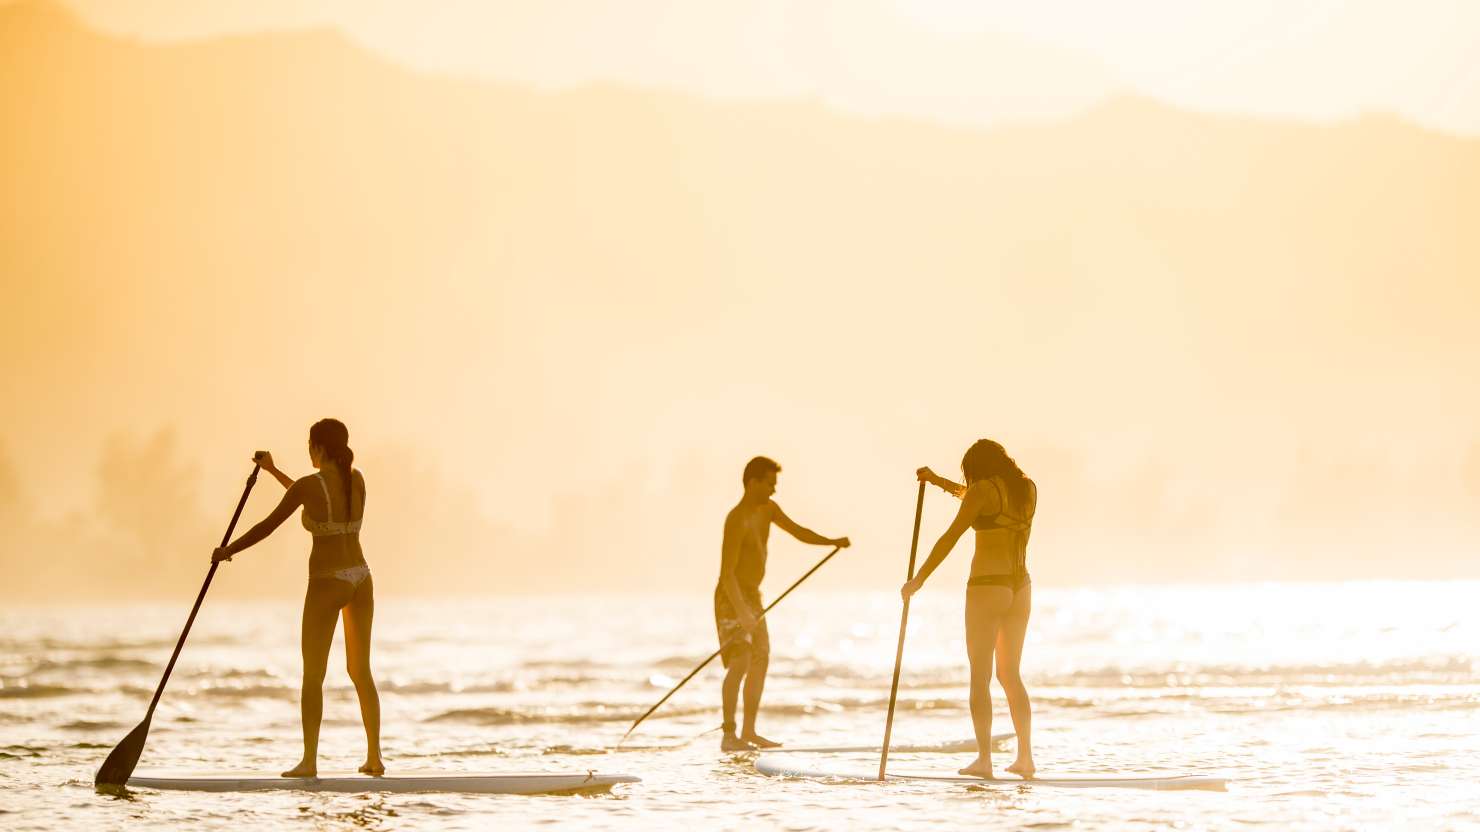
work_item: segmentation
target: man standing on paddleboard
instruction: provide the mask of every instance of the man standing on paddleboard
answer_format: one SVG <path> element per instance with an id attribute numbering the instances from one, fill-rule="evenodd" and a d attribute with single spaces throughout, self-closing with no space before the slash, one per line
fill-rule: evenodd
<path id="1" fill-rule="evenodd" d="M 781 467 L 769 458 L 757 456 L 746 465 L 741 479 L 745 490 L 739 502 L 725 517 L 721 570 L 714 596 L 715 615 L 722 660 L 727 672 L 722 685 L 723 721 L 722 751 L 744 751 L 780 746 L 756 733 L 755 724 L 769 662 L 770 643 L 766 622 L 760 617 L 764 607 L 759 589 L 765 570 L 770 527 L 773 523 L 804 543 L 848 547 L 848 537 L 830 539 L 794 523 L 772 499 Z M 744 720 L 742 730 L 736 734 L 735 713 L 742 680 L 744 684 Z"/>

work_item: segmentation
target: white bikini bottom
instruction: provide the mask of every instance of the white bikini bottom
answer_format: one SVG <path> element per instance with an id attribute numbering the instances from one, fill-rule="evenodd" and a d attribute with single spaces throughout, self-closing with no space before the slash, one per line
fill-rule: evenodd
<path id="1" fill-rule="evenodd" d="M 368 565 L 361 564 L 311 576 L 311 580 L 323 578 L 344 581 L 353 587 L 357 587 L 370 577 L 371 573 Z"/>

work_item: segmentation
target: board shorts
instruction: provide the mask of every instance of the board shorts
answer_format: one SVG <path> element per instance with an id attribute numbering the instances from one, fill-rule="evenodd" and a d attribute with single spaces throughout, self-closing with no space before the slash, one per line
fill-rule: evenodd
<path id="1" fill-rule="evenodd" d="M 715 620 L 723 665 L 728 668 L 732 661 L 747 652 L 751 658 L 769 658 L 770 645 L 766 620 L 762 618 L 754 630 L 746 634 L 739 618 L 734 610 L 729 597 L 722 587 L 716 587 L 714 599 Z M 764 607 L 759 589 L 742 587 L 741 594 L 752 615 L 759 616 Z"/>

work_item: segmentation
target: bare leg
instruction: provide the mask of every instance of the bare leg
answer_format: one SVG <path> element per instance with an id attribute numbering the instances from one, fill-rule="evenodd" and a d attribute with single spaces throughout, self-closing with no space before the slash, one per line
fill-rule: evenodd
<path id="1" fill-rule="evenodd" d="M 768 671 L 770 646 L 766 620 L 762 620 L 753 634 L 749 661 L 744 690 L 744 722 L 741 734 L 741 739 L 759 748 L 778 748 L 781 744 L 765 738 L 757 733 L 755 725 Z"/>
<path id="2" fill-rule="evenodd" d="M 356 589 L 352 600 L 342 611 L 344 626 L 347 666 L 348 673 L 356 689 L 367 740 L 367 753 L 365 762 L 359 769 L 363 774 L 380 775 L 385 773 L 380 746 L 380 703 L 370 664 L 371 634 L 374 613 L 373 578 L 367 578 Z"/>
<path id="3" fill-rule="evenodd" d="M 344 599 L 345 582 L 329 579 L 314 579 L 309 581 L 305 597 L 301 628 L 301 646 L 303 666 L 303 676 L 301 694 L 301 715 L 303 731 L 303 756 L 300 762 L 291 769 L 282 773 L 284 777 L 316 777 L 317 750 L 322 714 L 322 686 L 326 672 L 327 660 L 337 622 L 339 609 Z"/>
<path id="4" fill-rule="evenodd" d="M 750 661 L 749 645 L 732 653 L 722 687 L 723 736 L 721 747 L 723 751 L 742 751 L 753 750 L 753 746 L 740 739 L 737 734 L 735 719 L 741 684 L 747 673 Z"/>
<path id="5" fill-rule="evenodd" d="M 1023 777 L 1031 777 L 1036 771 L 1032 751 L 1032 726 L 1031 703 L 1020 673 L 1020 666 L 1024 640 L 1031 610 L 1031 584 L 1014 593 L 1012 606 L 1003 617 L 997 640 L 997 678 L 1005 693 L 1016 735 L 1017 758 L 1006 770 Z"/>
<path id="6" fill-rule="evenodd" d="M 1003 612 L 1010 606 L 1012 591 L 1004 587 L 981 586 L 968 588 L 965 619 L 967 648 L 970 670 L 970 710 L 978 747 L 978 758 L 958 771 L 963 775 L 992 778 L 992 741 L 991 737 L 992 707 L 990 690 L 995 646 Z"/>

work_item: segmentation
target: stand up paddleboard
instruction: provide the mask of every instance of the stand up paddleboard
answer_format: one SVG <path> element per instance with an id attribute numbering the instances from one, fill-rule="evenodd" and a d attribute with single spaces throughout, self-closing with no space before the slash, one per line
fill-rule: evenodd
<path id="1" fill-rule="evenodd" d="M 989 779 L 952 774 L 934 774 L 927 772 L 891 771 L 885 776 L 888 781 L 917 781 L 980 786 L 1018 786 L 1072 788 L 1130 788 L 1160 790 L 1183 790 L 1192 789 L 1226 791 L 1226 778 L 1195 775 L 1128 777 L 1104 775 L 1061 775 L 1037 777 L 1027 780 L 1015 777 Z M 758 758 L 755 763 L 756 771 L 768 776 L 847 781 L 877 782 L 877 772 L 854 769 L 806 768 L 775 757 L 769 753 Z"/>
<path id="2" fill-rule="evenodd" d="M 425 792 L 534 795 L 539 794 L 587 794 L 607 792 L 616 784 L 641 782 L 639 778 L 627 775 L 534 773 L 514 774 L 409 773 L 374 777 L 361 774 L 335 773 L 310 778 L 255 777 L 239 774 L 210 772 L 206 773 L 147 773 L 134 775 L 126 782 L 129 788 L 219 792 L 282 790 L 353 793 L 389 792 L 394 793 Z"/>
<path id="3" fill-rule="evenodd" d="M 905 745 L 891 745 L 891 752 L 898 753 L 976 753 L 978 749 L 975 739 L 967 739 L 927 744 Z M 879 746 L 813 746 L 783 747 L 765 750 L 767 754 L 792 753 L 865 753 L 878 754 L 881 750 Z M 1000 746 L 1014 739 L 1016 733 L 1009 732 L 991 735 L 993 746 Z"/>

